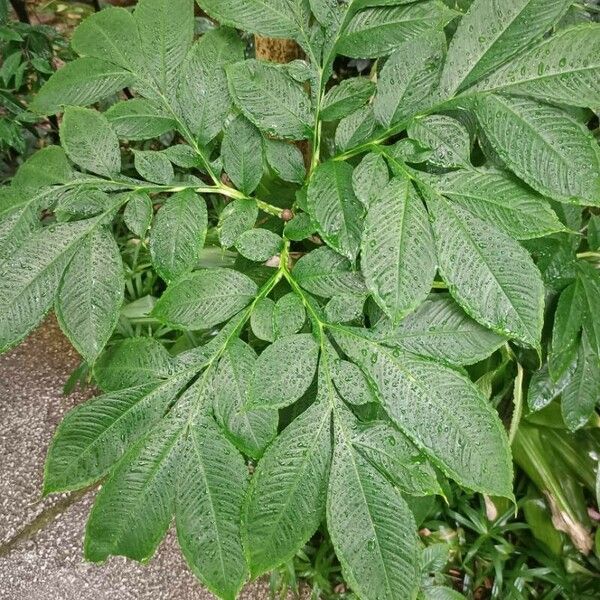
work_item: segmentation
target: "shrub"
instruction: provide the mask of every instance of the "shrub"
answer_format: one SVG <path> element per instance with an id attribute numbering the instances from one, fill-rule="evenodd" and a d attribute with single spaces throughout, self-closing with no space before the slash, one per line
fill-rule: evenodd
<path id="1" fill-rule="evenodd" d="M 600 386 L 600 279 L 590 260 L 598 256 L 598 221 L 586 207 L 600 206 L 600 153 L 587 124 L 600 99 L 600 26 L 564 26 L 571 0 L 476 0 L 465 15 L 438 0 L 407 2 L 400 0 L 200 0 L 199 5 L 220 25 L 194 41 L 193 0 L 141 0 L 133 13 L 113 7 L 91 16 L 75 31 L 71 46 L 81 56 L 50 77 L 31 107 L 44 115 L 61 112 L 60 145 L 44 148 L 23 165 L 3 195 L 0 228 L 0 349 L 16 345 L 53 306 L 61 327 L 93 371 L 104 393 L 70 412 L 58 428 L 46 461 L 44 493 L 74 490 L 104 479 L 88 521 L 84 555 L 95 562 L 116 554 L 144 561 L 153 555 L 174 516 L 180 545 L 192 570 L 212 592 L 233 599 L 245 582 L 292 558 L 324 521 L 351 589 L 362 599 L 437 597 L 452 591 L 422 587 L 421 547 L 413 514 L 416 498 L 443 493 L 447 477 L 468 490 L 513 499 L 510 439 L 489 398 L 494 369 L 471 381 L 494 352 L 518 364 L 511 440 L 523 408 L 523 364 L 539 366 L 551 340 L 548 362 L 537 373 L 529 403 L 536 410 L 561 393 L 564 419 L 575 430 L 593 414 Z M 124 293 L 124 268 L 112 227 L 122 221 L 149 250 L 153 267 L 166 285 L 150 316 L 174 330 L 206 332 L 206 343 L 172 354 L 150 337 L 133 337 L 103 351 L 118 321 Z M 245 58 L 245 45 L 234 29 L 297 41 L 307 58 L 283 65 Z M 337 55 L 370 60 L 370 74 L 335 81 L 332 64 Z M 232 266 L 205 266 L 203 246 L 235 249 Z M 126 149 L 124 163 L 119 140 L 146 141 L 173 132 L 173 145 Z M 552 332 L 543 335 L 545 297 L 560 294 Z M 127 89 L 129 99 L 113 103 L 104 113 L 85 107 Z"/>

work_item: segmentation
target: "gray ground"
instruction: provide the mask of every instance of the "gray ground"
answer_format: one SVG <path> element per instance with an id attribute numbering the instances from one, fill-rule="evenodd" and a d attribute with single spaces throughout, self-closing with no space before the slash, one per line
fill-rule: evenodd
<path id="1" fill-rule="evenodd" d="M 0 358 L 0 600 L 203 600 L 212 598 L 211 594 L 202 588 L 187 569 L 179 552 L 173 531 L 169 534 L 153 560 L 146 566 L 120 558 L 114 558 L 101 566 L 84 563 L 82 556 L 82 541 L 85 523 L 93 498 L 94 491 L 72 495 L 65 494 L 41 499 L 40 494 L 45 453 L 53 431 L 67 409 L 91 395 L 79 391 L 68 397 L 62 395 L 62 385 L 78 362 L 76 353 L 59 331 L 54 319 L 50 318 L 20 346 Z M 247 586 L 242 596 L 245 600 L 267 599 L 269 595 L 267 582 L 261 581 Z"/>

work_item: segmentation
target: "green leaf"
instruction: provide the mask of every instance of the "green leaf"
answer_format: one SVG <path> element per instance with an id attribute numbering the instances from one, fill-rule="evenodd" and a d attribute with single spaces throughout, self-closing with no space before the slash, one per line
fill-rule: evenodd
<path id="1" fill-rule="evenodd" d="M 126 450 L 162 418 L 166 409 L 192 374 L 157 383 L 148 383 L 108 393 L 90 400 L 71 410 L 62 421 L 53 438 L 47 457 L 44 478 L 44 494 L 78 489 L 91 484 L 103 476 L 122 457 Z"/>
<path id="2" fill-rule="evenodd" d="M 303 240 L 311 236 L 315 232 L 315 228 L 310 217 L 307 213 L 299 213 L 284 225 L 284 235 L 288 240 L 297 241 Z"/>
<path id="3" fill-rule="evenodd" d="M 350 260 L 354 260 L 358 254 L 361 236 L 362 222 L 364 216 L 363 207 L 355 195 L 352 185 L 352 167 L 344 162 L 330 161 L 322 164 L 315 170 L 310 180 L 308 188 L 308 207 L 319 233 L 332 248 Z"/>
<path id="4" fill-rule="evenodd" d="M 505 343 L 505 338 L 483 327 L 473 320 L 446 294 L 434 294 L 422 303 L 415 312 L 404 319 L 394 328 L 388 320 L 377 326 L 377 337 L 383 344 L 409 352 L 456 365 L 467 365 L 476 363 L 486 358 Z"/>
<path id="5" fill-rule="evenodd" d="M 575 360 L 557 382 L 553 381 L 548 370 L 548 364 L 546 363 L 537 371 L 533 373 L 529 385 L 527 397 L 528 408 L 532 411 L 538 411 L 544 408 L 560 395 L 569 382 L 577 365 Z"/>
<path id="6" fill-rule="evenodd" d="M 240 235 L 253 227 L 258 216 L 258 210 L 256 202 L 251 199 L 240 199 L 232 202 L 227 205 L 221 214 L 219 222 L 219 240 L 222 246 L 227 247 L 233 246 Z"/>
<path id="7" fill-rule="evenodd" d="M 437 166 L 445 168 L 471 168 L 470 157 L 471 144 L 469 134 L 465 127 L 459 121 L 445 115 L 434 115 L 414 120 L 407 129 L 409 136 L 422 145 L 431 149 L 432 153 L 427 157 L 427 161 Z"/>
<path id="8" fill-rule="evenodd" d="M 293 80 L 281 66 L 256 60 L 247 60 L 228 66 L 226 70 L 230 92 L 235 103 L 248 119 L 265 133 L 276 138 L 299 140 L 307 138 L 313 125 L 309 98 L 300 84 Z"/>
<path id="9" fill-rule="evenodd" d="M 473 84 L 525 49 L 534 41 L 540 38 L 558 22 L 573 2 L 569 0 L 476 0 L 461 20 L 452 39 L 444 68 L 441 85 L 446 95 L 451 97 L 457 90 Z"/>
<path id="10" fill-rule="evenodd" d="M 394 323 L 413 310 L 425 299 L 431 288 L 436 270 L 436 262 L 434 242 L 429 223 L 427 212 L 409 179 L 394 178 L 370 205 L 365 222 L 361 247 L 361 270 L 364 276 L 366 285 L 376 302 Z"/>
<path id="11" fill-rule="evenodd" d="M 169 286 L 156 304 L 152 314 L 162 322 L 173 327 L 196 330 L 209 328 L 230 318 L 246 306 L 256 295 L 258 290 L 256 284 L 247 276 L 231 269 L 219 268 L 199 270 L 181 277 Z"/>
<path id="12" fill-rule="evenodd" d="M 597 107 L 600 90 L 600 24 L 585 23 L 585 25 L 564 29 L 556 33 L 527 52 L 523 53 L 476 85 L 473 91 L 496 91 L 533 97 L 545 102 L 584 107 Z M 545 1 L 542 16 L 538 14 L 537 19 L 543 23 L 547 4 Z M 554 0 L 549 4 L 556 4 Z"/>
<path id="13" fill-rule="evenodd" d="M 135 168 L 142 178 L 148 181 L 159 184 L 167 184 L 171 183 L 174 177 L 174 171 L 171 162 L 162 153 L 155 151 L 149 151 L 133 150 L 134 154 L 134 164 Z"/>
<path id="14" fill-rule="evenodd" d="M 244 47 L 236 32 L 225 27 L 205 32 L 191 48 L 181 68 L 177 97 L 186 122 L 201 144 L 208 144 L 221 130 L 226 118 L 232 107 L 232 101 L 229 94 L 225 69 L 226 65 L 240 61 L 244 58 Z"/>
<path id="15" fill-rule="evenodd" d="M 296 145 L 282 141 L 263 138 L 264 149 L 267 162 L 276 175 L 284 181 L 302 184 L 306 174 L 306 170 L 302 153 Z"/>
<path id="16" fill-rule="evenodd" d="M 402 433 L 384 421 L 374 421 L 358 429 L 357 433 L 352 436 L 352 443 L 362 456 L 368 460 L 373 466 L 404 493 L 414 496 L 425 496 L 442 493 L 434 470 L 427 460 L 426 456 Z"/>
<path id="17" fill-rule="evenodd" d="M 552 337 L 551 348 L 548 355 L 548 368 L 553 380 L 558 381 L 568 369 L 577 355 L 577 350 L 579 343 L 579 336 L 584 318 L 583 314 L 584 302 L 582 283 L 578 278 L 574 283 L 568 286 L 561 294 L 557 304 L 552 331 Z"/>
<path id="18" fill-rule="evenodd" d="M 295 280 L 307 291 L 318 296 L 327 298 L 342 293 L 363 293 L 366 289 L 363 278 L 360 272 L 351 270 L 351 262 L 327 247 L 322 247 L 316 249 L 300 258 L 293 268 L 292 274 Z"/>
<path id="19" fill-rule="evenodd" d="M 135 98 L 130 100 L 114 104 L 104 114 L 119 138 L 130 140 L 145 140 L 157 137 L 176 128 L 176 121 L 167 115 L 158 107 L 152 101 L 140 98 Z"/>
<path id="20" fill-rule="evenodd" d="M 75 30 L 71 41 L 71 46 L 80 56 L 98 59 L 112 63 L 133 72 L 138 73 L 143 71 L 144 60 L 136 23 L 131 13 L 123 8 L 109 7 L 92 14 L 84 20 Z"/>
<path id="21" fill-rule="evenodd" d="M 4 351 L 22 340 L 41 320 L 53 304 L 62 274 L 83 238 L 97 226 L 97 219 L 92 220 L 49 226 L 27 237 L 19 247 L 0 266 L 0 351 Z"/>
<path id="22" fill-rule="evenodd" d="M 255 577 L 270 570 L 292 558 L 312 536 L 321 522 L 324 513 L 326 485 L 331 457 L 331 423 L 330 408 L 326 402 L 322 401 L 314 404 L 292 422 L 267 449 L 252 478 L 242 512 L 242 535 L 251 575 Z M 283 470 L 280 465 L 287 465 Z"/>
<path id="23" fill-rule="evenodd" d="M 473 214 L 517 239 L 530 239 L 564 231 L 565 228 L 556 215 L 547 200 L 505 173 L 494 170 L 477 170 L 471 169 L 452 172 L 431 178 L 429 182 L 440 194 L 459 204 Z"/>
<path id="24" fill-rule="evenodd" d="M 246 194 L 251 194 L 257 187 L 262 177 L 263 169 L 262 138 L 257 128 L 244 117 L 240 115 L 230 123 L 225 130 L 221 146 L 221 151 L 224 169 L 235 186 Z"/>
<path id="25" fill-rule="evenodd" d="M 597 405 L 600 401 L 600 358 L 595 352 L 588 339 L 586 332 L 584 331 L 579 346 L 577 356 L 577 365 L 569 381 L 562 391 L 561 398 L 561 407 L 564 420 L 568 428 L 572 431 L 579 429 L 585 425 L 593 414 Z"/>
<path id="26" fill-rule="evenodd" d="M 61 143 L 68 157 L 74 162 L 90 172 L 105 176 L 109 178 L 119 173 L 121 168 L 121 159 L 118 138 L 106 118 L 95 110 L 77 107 L 68 107 L 65 111 L 60 128 L 60 135 Z"/>
<path id="27" fill-rule="evenodd" d="M 600 250 L 600 215 L 591 215 L 588 222 L 587 235 L 588 245 L 592 251 Z"/>
<path id="28" fill-rule="evenodd" d="M 200 252 L 204 245 L 207 227 L 207 209 L 203 198 L 191 190 L 184 190 L 169 197 L 157 214 L 150 236 L 150 250 L 153 264 L 160 276 L 168 282 L 193 269 L 198 261 Z"/>
<path id="29" fill-rule="evenodd" d="M 389 172 L 384 158 L 380 154 L 370 153 L 365 155 L 359 164 L 353 169 L 352 182 L 353 188 L 357 198 L 361 201 L 366 208 L 380 195 L 382 190 L 386 187 L 389 181 Z"/>
<path id="30" fill-rule="evenodd" d="M 438 84 L 445 53 L 446 42 L 442 32 L 435 30 L 402 43 L 386 62 L 379 74 L 376 94 L 373 106 L 376 120 L 386 127 L 405 121 L 432 103 L 435 90 Z"/>
<path id="31" fill-rule="evenodd" d="M 287 336 L 298 332 L 304 324 L 306 319 L 305 309 L 301 298 L 295 293 L 291 292 L 278 299 L 273 308 L 273 330 L 275 339 Z"/>
<path id="32" fill-rule="evenodd" d="M 294 38 L 301 37 L 302 29 L 308 25 L 309 12 L 306 3 L 302 0 L 245 0 L 242 4 L 236 0 L 198 0 L 199 5 L 214 19 L 222 24 L 230 26 L 250 32 L 276 38 Z"/>
<path id="33" fill-rule="evenodd" d="M 173 517 L 178 478 L 178 464 L 180 464 L 185 436 L 187 416 L 173 411 L 126 453 L 98 493 L 87 524 L 84 551 L 86 559 L 92 562 L 102 562 L 112 555 L 121 555 L 139 561 L 145 561 L 152 557 L 165 534 Z"/>
<path id="34" fill-rule="evenodd" d="M 587 335 L 590 344 L 596 354 L 600 357 L 600 319 L 597 318 L 600 313 L 600 275 L 596 269 L 590 264 L 580 261 L 578 264 L 578 277 L 581 281 L 583 293 L 583 328 Z"/>
<path id="35" fill-rule="evenodd" d="M 502 97 L 494 95 L 488 95 L 478 100 L 476 110 L 477 116 L 487 138 L 508 167 L 529 185 L 541 193 L 560 201 L 599 205 L 600 185 L 600 155 L 597 150 L 597 143 L 587 129 L 562 110 L 527 99 Z"/>
<path id="36" fill-rule="evenodd" d="M 338 43 L 335 49 L 342 55 L 357 58 L 374 58 L 391 54 L 393 50 L 409 39 L 425 35 L 432 29 L 440 30 L 457 14 L 438 0 L 427 0 L 427 1 L 401 6 L 380 7 L 368 8 L 357 13 L 350 21 Z"/>
<path id="37" fill-rule="evenodd" d="M 233 341 L 227 348 L 219 362 L 213 383 L 214 403 L 214 411 L 216 420 L 229 436 L 240 451 L 255 459 L 260 458 L 268 444 L 274 439 L 277 433 L 278 416 L 277 411 L 268 409 L 246 410 L 249 384 L 256 361 L 256 354 L 250 346 L 238 339 Z"/>
<path id="38" fill-rule="evenodd" d="M 324 97 L 321 105 L 320 116 L 321 120 L 326 121 L 335 121 L 347 116 L 361 107 L 367 102 L 375 90 L 375 84 L 365 77 L 354 77 L 344 80 L 330 89 Z"/>
<path id="39" fill-rule="evenodd" d="M 258 338 L 265 341 L 273 342 L 275 339 L 273 320 L 273 314 L 275 306 L 275 302 L 269 298 L 261 298 L 256 304 L 252 312 L 250 321 L 252 330 L 254 334 Z"/>
<path id="40" fill-rule="evenodd" d="M 365 376 L 359 367 L 353 363 L 345 360 L 334 360 L 331 365 L 331 377 L 340 396 L 347 402 L 354 405 L 363 405 L 368 403 L 377 401 L 376 395 Z"/>
<path id="41" fill-rule="evenodd" d="M 440 198 L 428 195 L 427 204 L 432 220 L 432 227 L 436 243 L 439 269 L 440 274 L 449 287 L 450 292 L 465 311 L 477 321 L 501 334 L 533 347 L 539 347 L 543 320 L 544 296 L 544 286 L 539 272 L 528 253 L 515 241 L 504 233 L 474 216 L 469 212 Z"/>
<path id="42" fill-rule="evenodd" d="M 190 427 L 183 452 L 184 456 L 179 475 L 175 513 L 178 540 L 184 556 L 191 569 L 210 590 L 221 598 L 234 600 L 246 579 L 247 571 L 240 535 L 240 514 L 248 483 L 248 470 L 242 457 L 220 433 L 210 417 L 204 417 Z"/>
<path id="43" fill-rule="evenodd" d="M 332 297 L 325 307 L 325 316 L 328 322 L 335 323 L 352 321 L 356 319 L 361 319 L 366 298 L 366 295 L 344 294 L 339 294 Z"/>
<path id="44" fill-rule="evenodd" d="M 335 142 L 336 148 L 340 151 L 355 147 L 375 137 L 379 129 L 371 106 L 366 106 L 343 118 L 339 123 L 335 135 Z"/>
<path id="45" fill-rule="evenodd" d="M 128 338 L 108 347 L 94 364 L 93 371 L 95 379 L 102 390 L 107 391 L 119 390 L 159 381 L 170 376 L 172 369 L 172 359 L 165 347 L 156 339 L 149 337 L 133 337 Z"/>
<path id="46" fill-rule="evenodd" d="M 308 389 L 314 377 L 319 353 L 319 346 L 311 334 L 296 334 L 280 338 L 266 348 L 260 355 L 256 363 L 249 389 L 248 398 L 248 406 L 252 408 L 258 407 L 275 409 L 282 408 L 291 404 L 301 397 Z"/>
<path id="47" fill-rule="evenodd" d="M 30 106 L 30 110 L 43 114 L 53 114 L 59 112 L 66 105 L 88 105 L 103 99 L 133 84 L 135 77 L 132 73 L 111 63 L 91 57 L 83 57 L 69 63 L 54 73 L 38 92 Z"/>
<path id="48" fill-rule="evenodd" d="M 37 189 L 57 184 L 63 184 L 72 181 L 75 176 L 73 169 L 63 149 L 59 146 L 48 146 L 31 155 L 19 168 L 12 179 L 12 185 L 14 189 L 21 188 Z"/>
<path id="49" fill-rule="evenodd" d="M 368 337 L 364 331 L 342 327 L 335 329 L 335 339 L 346 354 L 363 369 L 374 385 L 379 399 L 390 418 L 411 441 L 426 452 L 432 462 L 461 485 L 488 494 L 512 498 L 512 461 L 505 431 L 497 415 L 477 388 L 462 374 L 437 362 L 383 346 Z"/>
<path id="50" fill-rule="evenodd" d="M 192 44 L 194 30 L 193 7 L 193 0 L 140 0 L 137 4 L 133 16 L 139 32 L 145 67 L 156 82 L 160 91 L 168 98 L 175 95 L 175 83 L 178 69 Z"/>
<path id="51" fill-rule="evenodd" d="M 399 491 L 359 454 L 352 447 L 348 434 L 336 423 L 335 440 L 327 498 L 327 526 L 345 577 L 354 591 L 365 600 L 385 599 L 396 600 L 416 597 L 420 575 L 419 571 L 420 553 L 414 517 Z"/>
<path id="52" fill-rule="evenodd" d="M 259 262 L 263 262 L 276 255 L 280 252 L 283 240 L 280 236 L 266 229 L 258 228 L 254 228 L 243 232 L 236 240 L 235 247 L 241 255 L 250 260 Z"/>
<path id="53" fill-rule="evenodd" d="M 123 301 L 125 281 L 123 266 L 119 249 L 111 233 L 103 228 L 98 228 L 78 246 L 77 250 L 63 274 L 56 301 L 56 314 L 61 328 L 78 351 L 89 365 L 93 364 L 109 339 L 118 321 L 120 307 Z"/>
<path id="54" fill-rule="evenodd" d="M 140 238 L 143 239 L 151 223 L 153 215 L 153 206 L 150 197 L 145 192 L 136 192 L 131 194 L 125 208 L 123 216 L 125 223 L 131 232 Z"/>

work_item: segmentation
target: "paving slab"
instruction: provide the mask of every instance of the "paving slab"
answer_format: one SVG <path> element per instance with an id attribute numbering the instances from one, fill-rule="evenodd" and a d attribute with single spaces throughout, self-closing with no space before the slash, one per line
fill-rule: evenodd
<path id="1" fill-rule="evenodd" d="M 64 383 L 79 361 L 77 354 L 61 333 L 54 318 L 50 317 L 22 344 L 0 358 L 0 600 L 207 600 L 214 597 L 198 583 L 185 564 L 171 530 L 153 560 L 144 565 L 116 556 L 100 566 L 84 562 L 82 554 L 82 543 L 86 519 L 93 500 L 94 490 L 73 495 L 63 494 L 41 499 L 40 493 L 45 455 L 53 432 L 67 410 L 92 395 L 94 390 L 78 390 L 66 398 L 62 391 Z M 268 583 L 263 580 L 247 585 L 242 594 L 244 600 L 266 600 L 269 596 Z"/>

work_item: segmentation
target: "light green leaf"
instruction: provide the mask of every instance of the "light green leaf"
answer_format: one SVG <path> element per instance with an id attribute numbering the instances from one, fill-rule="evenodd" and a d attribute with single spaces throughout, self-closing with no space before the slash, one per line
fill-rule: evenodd
<path id="1" fill-rule="evenodd" d="M 385 160 L 380 154 L 372 153 L 368 153 L 354 169 L 352 179 L 353 188 L 357 198 L 361 201 L 366 208 L 380 195 L 382 190 L 386 187 L 389 181 L 389 172 Z"/>
<path id="2" fill-rule="evenodd" d="M 347 402 L 354 405 L 363 405 L 368 403 L 377 401 L 374 391 L 360 368 L 352 362 L 344 360 L 334 360 L 331 364 L 331 377 L 340 396 Z"/>
<path id="3" fill-rule="evenodd" d="M 366 77 L 353 77 L 344 80 L 330 89 L 324 97 L 321 107 L 320 114 L 321 121 L 334 121 L 349 115 L 364 105 L 375 91 L 375 84 Z"/>
<path id="4" fill-rule="evenodd" d="M 282 408 L 291 404 L 301 397 L 309 387 L 314 377 L 319 353 L 319 346 L 311 334 L 296 334 L 280 338 L 266 348 L 260 355 L 256 363 L 249 389 L 248 400 L 249 407 L 274 408 Z"/>
<path id="5" fill-rule="evenodd" d="M 63 274 L 56 301 L 56 314 L 62 330 L 89 365 L 93 364 L 109 339 L 118 321 L 120 307 L 123 301 L 125 281 L 123 266 L 119 249 L 111 233 L 104 228 L 98 228 L 80 244 Z"/>
<path id="6" fill-rule="evenodd" d="M 383 344 L 416 354 L 456 365 L 467 365 L 476 363 L 486 358 L 505 343 L 505 338 L 483 327 L 473 320 L 446 294 L 433 294 L 418 307 L 416 312 L 406 317 L 394 328 L 388 320 L 377 325 L 377 337 Z"/>
<path id="7" fill-rule="evenodd" d="M 240 513 L 248 482 L 248 470 L 242 457 L 228 441 L 222 437 L 214 422 L 210 417 L 202 417 L 190 427 L 183 451 L 184 456 L 179 475 L 175 513 L 178 541 L 188 564 L 194 573 L 213 593 L 226 600 L 234 600 L 246 579 L 247 571 L 240 535 Z"/>
<path id="8" fill-rule="evenodd" d="M 129 140 L 144 140 L 157 137 L 176 128 L 176 123 L 174 119 L 167 115 L 150 100 L 135 98 L 130 100 L 114 104 L 104 113 L 118 137 Z"/>
<path id="9" fill-rule="evenodd" d="M 226 247 L 230 247 L 234 245 L 238 237 L 245 231 L 251 229 L 254 225 L 258 215 L 258 209 L 255 201 L 251 199 L 239 199 L 228 204 L 220 215 L 219 226 L 219 240 L 222 246 Z"/>
<path id="10" fill-rule="evenodd" d="M 171 183 L 174 177 L 174 171 L 171 163 L 166 156 L 157 151 L 151 151 L 133 150 L 134 154 L 134 164 L 135 168 L 143 179 L 151 182 L 165 185 Z"/>
<path id="11" fill-rule="evenodd" d="M 166 409 L 192 375 L 185 375 L 158 383 L 154 382 L 108 393 L 90 400 L 71 410 L 62 421 L 53 438 L 47 457 L 44 476 L 44 494 L 82 488 L 98 480 L 122 457 L 126 450 L 162 418 Z"/>
<path id="12" fill-rule="evenodd" d="M 386 127 L 405 121 L 435 101 L 435 90 L 439 82 L 446 46 L 445 37 L 441 31 L 433 30 L 417 38 L 410 39 L 399 46 L 386 62 L 379 75 L 377 85 L 377 93 L 373 102 L 374 113 L 377 121 Z"/>
<path id="13" fill-rule="evenodd" d="M 424 118 L 414 120 L 408 127 L 408 135 L 422 145 L 431 149 L 432 153 L 427 157 L 427 161 L 437 166 L 445 168 L 471 168 L 470 158 L 471 144 L 468 131 L 459 121 L 445 115 L 432 115 Z"/>
<path id="14" fill-rule="evenodd" d="M 488 95 L 478 100 L 476 108 L 477 116 L 487 138 L 507 166 L 534 189 L 559 201 L 586 204 L 600 205 L 600 154 L 597 150 L 597 143 L 587 129 L 562 110 L 527 99 Z"/>
<path id="15" fill-rule="evenodd" d="M 427 196 L 427 204 L 432 220 L 432 226 L 437 248 L 439 271 L 453 296 L 466 312 L 480 323 L 501 334 L 533 347 L 539 347 L 543 320 L 544 296 L 544 286 L 539 272 L 528 253 L 515 241 L 504 233 L 481 220 L 457 205 L 452 205 L 440 197 Z"/>
<path id="16" fill-rule="evenodd" d="M 270 570 L 292 558 L 314 533 L 321 522 L 324 513 L 326 485 L 331 457 L 331 424 L 330 407 L 324 400 L 312 405 L 286 428 L 266 451 L 251 480 L 247 497 L 242 512 L 242 535 L 251 575 L 255 577 Z M 286 469 L 280 468 L 285 463 Z"/>
<path id="17" fill-rule="evenodd" d="M 306 318 L 305 308 L 300 297 L 296 293 L 290 292 L 280 298 L 275 304 L 272 317 L 273 321 L 273 330 L 275 339 L 287 336 L 298 332 L 304 325 Z"/>
<path id="18" fill-rule="evenodd" d="M 595 352 L 590 343 L 585 330 L 582 336 L 577 355 L 577 365 L 569 381 L 562 391 L 561 398 L 561 407 L 564 420 L 568 428 L 572 431 L 579 429 L 585 425 L 594 413 L 596 407 L 600 401 L 600 358 Z"/>
<path id="19" fill-rule="evenodd" d="M 23 242 L 0 266 L 0 351 L 4 351 L 22 340 L 40 321 L 53 304 L 62 274 L 84 237 L 97 226 L 97 219 L 46 227 L 27 237 Z"/>
<path id="20" fill-rule="evenodd" d="M 379 400 L 391 419 L 409 439 L 428 454 L 432 462 L 461 485 L 484 493 L 512 498 L 512 461 L 505 431 L 497 415 L 478 389 L 462 374 L 437 362 L 385 347 L 370 338 L 361 329 L 339 328 L 335 330 L 335 339 L 346 354 L 363 369 L 376 388 Z"/>
<path id="21" fill-rule="evenodd" d="M 229 436 L 238 449 L 254 459 L 260 458 L 268 444 L 273 440 L 277 433 L 278 416 L 277 411 L 265 409 L 247 410 L 248 389 L 256 361 L 256 354 L 252 348 L 238 338 L 229 344 L 220 361 L 213 382 L 214 402 L 213 406 L 216 420 Z"/>
<path id="22" fill-rule="evenodd" d="M 153 207 L 152 202 L 148 194 L 141 192 L 137 192 L 131 194 L 124 211 L 124 221 L 130 231 L 140 238 L 143 239 L 151 223 L 153 215 Z"/>
<path id="23" fill-rule="evenodd" d="M 202 144 L 208 144 L 220 131 L 226 118 L 232 107 L 232 102 L 228 91 L 227 80 L 224 67 L 229 64 L 240 61 L 244 58 L 244 46 L 235 31 L 223 28 L 205 32 L 191 48 L 182 66 L 177 97 L 187 124 Z"/>
<path id="24" fill-rule="evenodd" d="M 600 92 L 600 25 L 596 23 L 587 23 L 580 26 L 564 29 L 558 32 L 527 52 L 521 54 L 472 88 L 475 91 L 496 91 L 538 98 L 542 101 L 573 106 L 588 107 L 597 106 Z M 548 2 L 544 2 L 544 11 L 536 16 L 536 20 L 544 21 Z M 554 5 L 556 0 L 549 2 Z"/>
<path id="25" fill-rule="evenodd" d="M 128 71 L 111 63 L 94 58 L 85 57 L 74 60 L 55 72 L 39 91 L 30 106 L 31 110 L 43 114 L 53 114 L 59 112 L 66 105 L 88 105 L 103 99 L 131 85 L 136 77 Z"/>
<path id="26" fill-rule="evenodd" d="M 275 302 L 269 298 L 261 298 L 256 304 L 252 312 L 250 321 L 252 330 L 255 336 L 262 340 L 272 342 L 275 340 L 275 336 L 273 322 L 273 314 L 275 306 Z"/>
<path id="27" fill-rule="evenodd" d="M 423 453 L 403 434 L 385 421 L 375 421 L 359 428 L 357 432 L 352 436 L 352 443 L 359 453 L 366 459 L 390 481 L 405 493 L 414 496 L 425 496 L 442 493 L 434 470 Z"/>
<path id="28" fill-rule="evenodd" d="M 362 318 L 364 304 L 367 296 L 366 295 L 344 294 L 339 294 L 332 297 L 327 304 L 325 308 L 325 316 L 328 321 L 334 323 L 347 322 Z"/>
<path id="29" fill-rule="evenodd" d="M 303 183 L 306 174 L 306 170 L 302 153 L 296 145 L 279 140 L 274 140 L 264 137 L 263 141 L 266 159 L 269 165 L 276 175 L 284 181 L 295 183 Z"/>
<path id="30" fill-rule="evenodd" d="M 517 239 L 527 239 L 541 237 L 564 230 L 565 228 L 552 209 L 548 200 L 532 191 L 504 172 L 493 170 L 477 170 L 471 169 L 452 172 L 431 178 L 429 182 L 439 193 L 460 205 L 478 217 Z"/>
<path id="31" fill-rule="evenodd" d="M 167 288 L 157 303 L 152 314 L 162 322 L 173 327 L 196 330 L 209 328 L 230 318 L 246 306 L 255 297 L 258 290 L 256 284 L 247 276 L 231 269 L 219 268 L 203 269 L 181 277 Z"/>
<path id="32" fill-rule="evenodd" d="M 436 262 L 434 242 L 429 223 L 429 218 L 421 200 L 408 179 L 394 178 L 370 205 L 365 222 L 361 246 L 361 269 L 367 287 L 378 304 L 394 323 L 413 310 L 425 299 L 431 288 L 436 270 Z"/>
<path id="33" fill-rule="evenodd" d="M 193 0 L 140 0 L 136 5 L 133 17 L 136 23 L 140 38 L 145 67 L 156 82 L 160 91 L 169 99 L 175 95 L 175 83 L 178 69 L 192 44 L 194 29 L 193 6 Z"/>
<path id="34" fill-rule="evenodd" d="M 249 120 L 265 133 L 276 138 L 283 138 L 295 140 L 305 139 L 309 135 L 312 124 L 310 101 L 302 86 L 291 78 L 281 66 L 257 60 L 247 60 L 228 66 L 226 70 L 231 94 L 235 103 Z"/>
<path id="35" fill-rule="evenodd" d="M 469 86 L 497 68 L 512 57 L 518 54 L 554 26 L 566 12 L 571 4 L 571 0 L 475 0 L 466 14 L 461 20 L 452 39 L 444 68 L 441 85 L 446 95 L 451 96 L 459 89 Z"/>
<path id="36" fill-rule="evenodd" d="M 387 55 L 408 39 L 421 36 L 433 29 L 441 30 L 449 21 L 453 19 L 456 13 L 438 0 L 429 0 L 403 6 L 395 6 L 367 8 L 357 13 L 350 21 L 336 47 L 339 54 L 355 58 L 373 58 Z"/>
<path id="37" fill-rule="evenodd" d="M 37 189 L 58 184 L 63 184 L 73 180 L 75 176 L 73 169 L 63 149 L 59 146 L 52 145 L 41 149 L 33 154 L 20 166 L 12 179 L 12 186 L 15 191 L 19 188 L 24 189 Z"/>
<path id="38" fill-rule="evenodd" d="M 420 553 L 415 521 L 411 511 L 398 490 L 389 482 L 353 448 L 347 432 L 340 430 L 341 426 L 336 423 L 334 448 L 327 497 L 327 526 L 345 577 L 354 591 L 364 600 L 400 600 L 416 597 L 420 576 L 419 569 Z"/>
<path id="39" fill-rule="evenodd" d="M 68 107 L 65 111 L 60 127 L 60 135 L 61 143 L 68 157 L 74 162 L 90 172 L 110 177 L 119 173 L 121 168 L 121 159 L 118 139 L 106 118 L 95 110 L 77 107 Z"/>
<path id="40" fill-rule="evenodd" d="M 250 260 L 259 262 L 263 262 L 280 253 L 283 241 L 281 237 L 269 230 L 260 228 L 254 228 L 243 232 L 236 240 L 235 246 L 239 253 Z"/>
<path id="41" fill-rule="evenodd" d="M 356 197 L 352 185 L 352 167 L 344 162 L 330 161 L 322 164 L 315 170 L 310 180 L 308 188 L 308 208 L 320 234 L 323 238 L 334 250 L 351 260 L 355 259 L 359 250 L 364 213 L 362 205 Z"/>
<path id="42" fill-rule="evenodd" d="M 327 247 L 322 247 L 314 250 L 300 258 L 294 267 L 292 273 L 296 281 L 307 291 L 318 296 L 328 298 L 338 294 L 349 293 L 364 293 L 366 289 L 361 272 L 351 270 L 351 262 Z"/>
<path id="43" fill-rule="evenodd" d="M 228 124 L 224 134 L 221 146 L 221 151 L 224 169 L 236 187 L 247 195 L 253 193 L 262 178 L 263 169 L 262 138 L 256 127 L 243 116 L 239 116 Z"/>
<path id="44" fill-rule="evenodd" d="M 109 346 L 96 361 L 93 368 L 94 378 L 103 391 L 119 390 L 159 381 L 170 376 L 172 369 L 172 359 L 165 347 L 156 339 L 149 337 L 131 337 Z"/>
<path id="45" fill-rule="evenodd" d="M 204 245 L 207 227 L 207 211 L 204 199 L 191 190 L 184 190 L 169 197 L 157 214 L 150 235 L 150 250 L 153 263 L 158 273 L 168 282 L 193 269 L 199 259 L 199 255 Z"/>
<path id="46" fill-rule="evenodd" d="M 377 122 L 376 122 L 372 107 L 368 105 L 359 109 L 341 120 L 338 125 L 335 135 L 335 143 L 337 150 L 342 151 L 357 146 L 375 137 L 379 129 Z"/>

